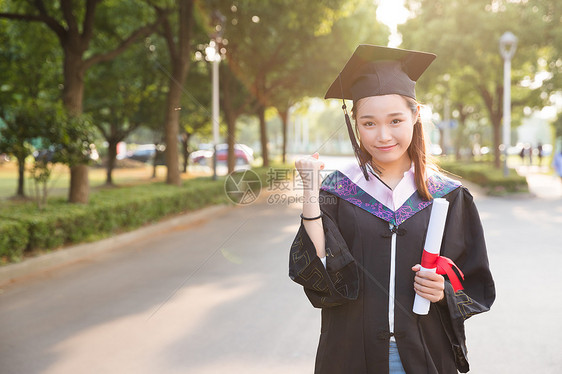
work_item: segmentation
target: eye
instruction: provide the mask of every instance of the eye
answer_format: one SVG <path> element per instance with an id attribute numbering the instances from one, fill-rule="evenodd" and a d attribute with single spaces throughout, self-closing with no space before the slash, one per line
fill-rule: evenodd
<path id="1" fill-rule="evenodd" d="M 362 124 L 365 127 L 371 127 L 375 126 L 375 123 L 368 121 L 370 122 L 366 122 Z"/>
<path id="2" fill-rule="evenodd" d="M 392 124 L 397 125 L 395 124 L 399 124 L 403 121 L 400 119 L 396 118 L 392 120 L 391 123 Z"/>

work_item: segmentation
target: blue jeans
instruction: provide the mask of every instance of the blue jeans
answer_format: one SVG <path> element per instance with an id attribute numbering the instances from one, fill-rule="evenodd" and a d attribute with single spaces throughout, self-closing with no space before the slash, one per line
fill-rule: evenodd
<path id="1" fill-rule="evenodd" d="M 399 354 L 396 343 L 395 341 L 390 341 L 389 350 L 389 370 L 390 374 L 406 374 L 401 362 Z"/>

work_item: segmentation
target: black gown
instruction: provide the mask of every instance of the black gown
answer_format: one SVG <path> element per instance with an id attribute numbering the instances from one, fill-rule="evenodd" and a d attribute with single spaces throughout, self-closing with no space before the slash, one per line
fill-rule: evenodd
<path id="1" fill-rule="evenodd" d="M 315 248 L 302 224 L 290 249 L 289 277 L 301 285 L 313 306 L 322 309 L 321 333 L 316 359 L 315 374 L 336 374 L 389 373 L 389 288 L 391 240 L 394 234 L 396 240 L 394 312 L 394 335 L 404 369 L 409 374 L 457 373 L 469 371 L 465 338 L 464 321 L 471 316 L 489 310 L 495 298 L 494 282 L 490 273 L 482 225 L 471 194 L 459 183 L 436 173 L 428 178 L 430 192 L 434 198 L 443 197 L 450 203 L 440 254 L 453 260 L 464 274 L 463 290 L 455 292 L 446 277 L 445 298 L 438 303 L 431 303 L 429 314 L 420 316 L 412 312 L 415 293 L 413 286 L 415 273 L 410 268 L 420 262 L 431 209 L 431 202 L 422 200 L 417 191 L 394 213 L 359 187 L 338 170 L 325 179 L 320 192 L 327 257 L 326 269 L 316 254 Z"/>

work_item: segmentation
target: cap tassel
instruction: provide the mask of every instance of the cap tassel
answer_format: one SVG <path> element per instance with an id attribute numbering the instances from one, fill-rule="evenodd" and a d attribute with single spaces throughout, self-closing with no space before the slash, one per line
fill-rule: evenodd
<path id="1" fill-rule="evenodd" d="M 352 145 L 353 150 L 360 167 L 367 181 L 369 180 L 369 176 L 367 171 L 366 164 L 368 160 L 365 156 L 358 143 L 354 134 L 352 124 L 348 114 L 347 109 L 345 102 L 345 97 L 343 94 L 343 88 L 341 75 L 340 73 L 339 78 L 340 87 L 342 94 L 342 109 L 344 113 L 346 123 L 350 140 Z"/>
<path id="2" fill-rule="evenodd" d="M 343 102 L 342 109 L 343 109 L 346 123 L 350 140 L 356 157 L 359 163 L 360 168 L 364 175 L 366 180 L 369 180 L 369 176 L 367 170 L 366 165 L 368 161 L 367 157 L 365 157 L 364 153 L 361 149 L 356 139 L 353 129 L 351 121 L 348 114 L 346 105 L 344 100 Z"/>

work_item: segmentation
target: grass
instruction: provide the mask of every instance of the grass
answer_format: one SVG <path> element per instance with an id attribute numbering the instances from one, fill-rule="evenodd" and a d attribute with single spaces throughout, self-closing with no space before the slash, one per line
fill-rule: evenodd
<path id="1" fill-rule="evenodd" d="M 528 192 L 528 185 L 525 177 L 518 174 L 514 168 L 509 168 L 509 176 L 504 176 L 502 171 L 495 168 L 492 163 L 484 161 L 473 161 L 469 162 L 455 161 L 444 159 L 439 159 L 439 166 L 445 170 L 477 184 L 483 188 L 490 195 L 503 195 L 513 193 Z"/>
<path id="2" fill-rule="evenodd" d="M 166 168 L 163 166 L 157 166 L 156 178 L 152 178 L 153 170 L 153 166 L 141 164 L 141 167 L 129 168 L 121 168 L 113 170 L 113 181 L 116 186 L 125 186 L 146 183 L 160 182 L 165 180 L 166 174 Z M 4 200 L 12 197 L 16 194 L 18 173 L 15 162 L 0 164 L 0 203 Z M 68 167 L 61 165 L 56 165 L 53 170 L 51 177 L 48 183 L 48 195 L 54 197 L 65 197 L 68 193 L 70 175 Z M 105 183 L 106 179 L 106 169 L 99 167 L 90 167 L 89 172 L 89 179 L 90 187 L 94 190 L 106 187 Z M 201 167 L 190 167 L 187 174 L 182 174 L 182 179 L 188 179 L 206 175 L 210 175 L 208 171 Z M 34 182 L 26 171 L 26 175 L 24 186 L 26 196 L 31 197 L 35 196 L 34 189 Z"/>

